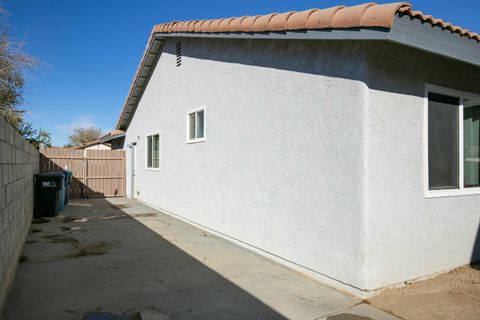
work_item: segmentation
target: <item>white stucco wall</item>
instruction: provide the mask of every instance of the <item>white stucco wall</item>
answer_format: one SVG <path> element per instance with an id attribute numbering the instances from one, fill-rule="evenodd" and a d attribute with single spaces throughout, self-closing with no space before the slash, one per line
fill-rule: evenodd
<path id="1" fill-rule="evenodd" d="M 127 144 L 137 142 L 136 167 L 136 189 L 140 200 L 326 276 L 354 288 L 371 290 L 438 272 L 470 262 L 480 219 L 480 196 L 426 199 L 424 194 L 423 99 L 425 82 L 479 93 L 478 69 L 409 48 L 381 42 L 259 41 L 190 39 L 183 42 L 182 67 L 175 67 L 175 40 L 167 41 L 157 66 L 126 134 L 127 171 L 131 168 Z M 186 113 L 206 105 L 206 143 L 186 144 Z M 161 137 L 161 168 L 157 171 L 145 170 L 145 136 L 159 132 Z M 130 193 L 130 175 L 127 173 L 127 189 Z"/>
<path id="2" fill-rule="evenodd" d="M 355 44 L 340 43 L 215 40 L 184 40 L 182 66 L 175 67 L 174 41 L 167 41 L 162 55 L 126 134 L 126 145 L 137 141 L 136 189 L 140 200 L 205 226 L 304 267 L 357 287 L 363 287 L 362 263 L 363 157 L 363 128 L 365 100 L 367 89 L 361 79 L 363 66 Z M 206 143 L 186 144 L 186 113 L 205 105 Z M 157 171 L 145 170 L 145 136 L 158 132 L 161 137 L 161 168 Z M 127 171 L 130 167 L 130 155 L 127 148 Z M 126 188 L 130 192 L 130 179 Z"/>
<path id="3" fill-rule="evenodd" d="M 471 262 L 473 249 L 479 232 L 480 212 L 480 195 L 461 196 L 440 198 L 426 198 L 424 191 L 424 155 L 429 152 L 424 147 L 424 98 L 425 83 L 461 90 L 480 93 L 479 69 L 408 48 L 384 44 L 370 47 L 367 59 L 369 66 L 369 79 L 366 83 L 370 86 L 367 140 L 367 198 L 365 222 L 366 229 L 365 271 L 367 288 L 373 289 L 447 270 Z"/>

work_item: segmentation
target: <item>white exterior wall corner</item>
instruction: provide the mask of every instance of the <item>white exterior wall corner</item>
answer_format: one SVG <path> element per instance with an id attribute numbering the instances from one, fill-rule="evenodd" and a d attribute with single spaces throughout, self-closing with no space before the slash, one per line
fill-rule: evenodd
<path id="1" fill-rule="evenodd" d="M 372 290 L 437 273 L 462 265 L 470 263 L 478 231 L 480 218 L 480 195 L 476 195 L 441 198 L 426 198 L 424 192 L 424 156 L 428 151 L 424 149 L 424 98 L 425 82 L 458 90 L 480 93 L 479 68 L 406 47 L 387 43 L 379 43 L 368 48 L 367 58 L 369 74 L 367 83 L 370 88 L 367 134 L 367 174 L 366 187 L 367 197 L 365 222 L 367 275 L 365 280 L 367 288 Z"/>
<path id="2" fill-rule="evenodd" d="M 370 98 L 364 79 L 365 71 L 364 46 L 358 42 L 338 41 L 304 41 L 183 39 L 182 67 L 176 67 L 175 46 L 177 39 L 165 40 L 163 52 L 126 133 L 125 146 L 127 153 L 127 189 L 130 195 L 130 172 L 131 155 L 127 146 L 136 141 L 136 197 L 146 203 L 233 238 L 334 280 L 345 289 L 358 293 L 355 288 L 365 288 L 364 229 L 363 225 L 365 164 L 363 160 L 365 139 L 366 99 Z M 185 114 L 203 105 L 207 106 L 205 117 L 207 142 L 192 144 L 185 143 Z M 161 165 L 158 171 L 145 170 L 145 136 L 160 131 Z"/>

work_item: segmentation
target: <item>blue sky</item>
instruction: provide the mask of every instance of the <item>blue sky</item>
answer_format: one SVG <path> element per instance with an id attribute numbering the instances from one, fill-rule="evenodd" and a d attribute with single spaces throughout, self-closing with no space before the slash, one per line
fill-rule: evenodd
<path id="1" fill-rule="evenodd" d="M 324 8 L 340 4 L 351 5 L 367 2 L 346 0 L 227 0 L 220 1 L 204 0 L 2 0 L 3 4 L 10 13 L 10 36 L 25 43 L 24 50 L 41 61 L 43 66 L 28 76 L 25 95 L 26 99 L 24 108 L 28 110 L 27 119 L 37 127 L 41 127 L 52 133 L 53 143 L 60 146 L 66 143 L 68 133 L 76 126 L 96 126 L 106 131 L 113 128 L 153 24 L 175 20 L 186 20 L 260 14 L 312 8 Z M 415 9 L 480 33 L 480 0 L 464 1 L 441 0 L 437 1 L 411 1 Z M 383 3 L 394 1 L 377 1 Z"/>

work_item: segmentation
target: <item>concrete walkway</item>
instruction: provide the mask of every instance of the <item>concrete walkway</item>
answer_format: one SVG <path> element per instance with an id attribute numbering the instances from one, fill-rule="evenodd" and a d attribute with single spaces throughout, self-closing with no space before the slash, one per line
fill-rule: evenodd
<path id="1" fill-rule="evenodd" d="M 272 319 L 389 320 L 397 318 L 361 303 L 358 299 L 326 286 L 259 255 L 128 198 L 73 200 L 63 214 L 47 222 L 33 224 L 25 247 L 22 260 L 2 320 L 45 319 L 51 320 L 150 319 L 242 319 Z"/>

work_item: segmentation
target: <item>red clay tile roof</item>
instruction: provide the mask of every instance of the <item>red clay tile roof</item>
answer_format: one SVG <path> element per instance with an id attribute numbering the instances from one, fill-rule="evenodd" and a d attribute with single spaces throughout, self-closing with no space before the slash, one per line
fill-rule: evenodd
<path id="1" fill-rule="evenodd" d="M 480 36 L 478 33 L 472 32 L 467 29 L 464 29 L 458 26 L 454 26 L 451 22 L 445 22 L 441 19 L 435 19 L 430 15 L 426 15 L 419 11 L 413 11 L 411 7 L 402 7 L 398 9 L 398 12 L 406 14 L 409 16 L 431 24 L 433 26 L 438 26 L 444 29 L 460 35 L 480 42 Z"/>
<path id="2" fill-rule="evenodd" d="M 297 12 L 293 11 L 285 13 L 273 13 L 265 15 L 248 16 L 218 19 L 183 21 L 177 21 L 155 25 L 151 33 L 183 33 L 187 32 L 202 33 L 260 32 L 268 32 L 313 29 L 331 29 L 374 27 L 391 28 L 396 13 L 399 12 L 420 20 L 472 39 L 480 42 L 480 35 L 470 31 L 424 14 L 420 11 L 413 11 L 411 5 L 406 2 L 383 4 L 378 4 L 372 2 L 349 7 L 340 6 L 324 9 L 311 9 Z"/>
<path id="3" fill-rule="evenodd" d="M 119 128 L 120 122 L 143 62 L 150 43 L 155 34 L 168 33 L 213 33 L 254 32 L 270 32 L 294 30 L 365 28 L 391 28 L 396 14 L 400 13 L 441 28 L 479 42 L 480 38 L 479 34 L 432 17 L 424 14 L 420 11 L 414 11 L 410 3 L 404 2 L 381 4 L 371 2 L 349 7 L 339 6 L 323 9 L 311 9 L 298 12 L 294 11 L 283 13 L 273 13 L 265 15 L 247 16 L 205 20 L 177 21 L 155 25 L 152 30 L 143 56 L 132 82 L 123 107 L 115 127 Z"/>

